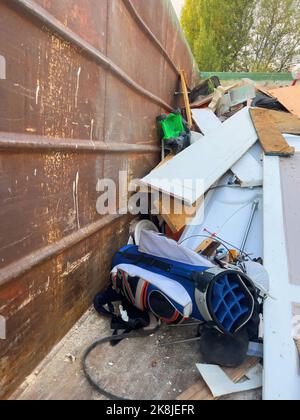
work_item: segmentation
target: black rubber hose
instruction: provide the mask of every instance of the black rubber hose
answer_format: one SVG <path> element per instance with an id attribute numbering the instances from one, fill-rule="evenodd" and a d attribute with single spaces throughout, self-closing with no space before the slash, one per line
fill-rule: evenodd
<path id="1" fill-rule="evenodd" d="M 129 401 L 130 399 L 125 398 L 117 396 L 107 391 L 94 381 L 89 372 L 87 365 L 87 360 L 90 354 L 98 347 L 104 344 L 109 343 L 113 341 L 118 341 L 123 340 L 129 338 L 144 338 L 153 334 L 157 332 L 161 328 L 159 323 L 154 329 L 148 330 L 142 330 L 138 332 L 132 332 L 134 333 L 116 335 L 104 338 L 95 342 L 85 350 L 82 361 L 83 371 L 86 378 L 89 383 L 94 390 L 105 397 L 110 400 L 123 401 Z"/>

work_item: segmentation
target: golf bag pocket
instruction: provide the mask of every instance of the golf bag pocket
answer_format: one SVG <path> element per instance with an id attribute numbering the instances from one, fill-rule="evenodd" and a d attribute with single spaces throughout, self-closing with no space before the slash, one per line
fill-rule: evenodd
<path id="1" fill-rule="evenodd" d="M 193 309 L 192 299 L 184 287 L 178 282 L 159 274 L 151 272 L 137 266 L 128 264 L 120 264 L 113 269 L 111 273 L 112 284 L 115 291 L 125 297 L 133 305 L 142 311 L 150 311 L 160 319 L 169 324 L 177 324 L 190 317 L 192 313 Z"/>

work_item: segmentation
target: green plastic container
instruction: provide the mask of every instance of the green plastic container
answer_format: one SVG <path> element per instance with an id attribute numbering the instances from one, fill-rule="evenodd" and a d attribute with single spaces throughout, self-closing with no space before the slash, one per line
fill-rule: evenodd
<path id="1" fill-rule="evenodd" d="M 163 138 L 164 140 L 175 139 L 181 136 L 185 131 L 184 124 L 183 126 L 182 116 L 178 114 L 175 114 L 171 113 L 170 115 L 166 116 L 166 118 L 160 121 L 162 128 L 164 136 Z"/>

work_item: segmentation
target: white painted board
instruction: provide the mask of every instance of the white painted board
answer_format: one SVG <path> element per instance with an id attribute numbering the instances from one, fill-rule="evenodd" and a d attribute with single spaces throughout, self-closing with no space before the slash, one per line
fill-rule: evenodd
<path id="1" fill-rule="evenodd" d="M 203 192 L 207 192 L 211 186 L 227 172 L 257 141 L 257 134 L 253 125 L 248 108 L 245 108 L 239 112 L 225 122 L 217 131 L 204 137 L 204 139 L 191 146 L 160 167 L 154 170 L 140 182 L 146 185 L 182 200 L 188 204 L 192 205 L 203 196 Z"/>
<path id="2" fill-rule="evenodd" d="M 207 108 L 203 108 L 205 109 L 196 109 L 192 110 L 192 113 L 193 119 L 198 127 L 205 136 L 213 132 L 222 126 L 222 124 L 220 120 L 211 109 Z"/>
<path id="3" fill-rule="evenodd" d="M 300 400 L 300 367 L 299 357 L 293 337 L 293 304 L 300 303 L 300 293 L 299 286 L 291 285 L 289 275 L 289 259 L 286 240 L 284 207 L 283 196 L 281 186 L 280 157 L 264 156 L 264 263 L 270 277 L 270 294 L 275 299 L 267 299 L 264 306 L 264 391 L 263 396 L 265 400 Z"/>
<path id="4" fill-rule="evenodd" d="M 237 177 L 241 182 L 241 186 L 245 188 L 250 187 L 263 186 L 263 150 L 258 142 L 231 168 L 232 171 Z"/>

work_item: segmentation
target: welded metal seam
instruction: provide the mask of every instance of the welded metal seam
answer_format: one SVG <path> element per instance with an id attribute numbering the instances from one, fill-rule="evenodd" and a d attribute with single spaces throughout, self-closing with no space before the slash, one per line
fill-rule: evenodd
<path id="1" fill-rule="evenodd" d="M 48 245 L 45 247 L 37 250 L 17 261 L 0 270 L 0 287 L 15 279 L 16 279 L 24 275 L 34 268 L 54 258 L 100 231 L 107 227 L 112 223 L 124 217 L 124 215 L 116 214 L 118 215 L 109 215 L 65 237 L 53 244 Z"/>
<path id="2" fill-rule="evenodd" d="M 44 150 L 55 151 L 70 151 L 75 153 L 78 152 L 101 153 L 150 153 L 157 153 L 161 150 L 159 147 L 154 145 L 122 143 L 106 143 L 102 141 L 94 141 L 78 139 L 54 139 L 42 136 L 30 135 L 15 133 L 6 133 L 0 132 L 0 150 L 30 150 L 31 152 Z"/>
<path id="3" fill-rule="evenodd" d="M 123 2 L 129 12 L 142 30 L 148 37 L 151 41 L 158 49 L 161 53 L 178 75 L 180 75 L 180 73 L 177 67 L 172 59 L 164 47 L 159 40 L 145 22 L 139 14 L 132 2 L 131 0 L 123 0 Z"/>

